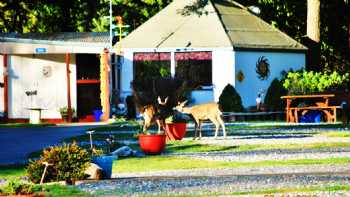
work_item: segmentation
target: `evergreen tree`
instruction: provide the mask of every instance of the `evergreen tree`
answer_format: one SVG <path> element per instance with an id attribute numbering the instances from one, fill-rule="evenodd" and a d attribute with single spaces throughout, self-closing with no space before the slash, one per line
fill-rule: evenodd
<path id="1" fill-rule="evenodd" d="M 240 96 L 235 89 L 231 84 L 229 84 L 223 89 L 222 93 L 219 98 L 219 104 L 222 110 L 226 112 L 239 112 L 243 111 L 243 107 L 241 98 Z"/>

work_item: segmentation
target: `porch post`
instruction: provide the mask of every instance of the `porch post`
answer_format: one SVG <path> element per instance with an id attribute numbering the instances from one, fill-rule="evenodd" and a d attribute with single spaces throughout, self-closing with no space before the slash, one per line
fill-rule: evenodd
<path id="1" fill-rule="evenodd" d="M 110 100 L 109 102 L 110 97 L 110 93 L 109 74 L 110 70 L 109 59 L 109 53 L 108 49 L 104 49 L 101 55 L 100 66 L 100 87 L 101 93 L 100 100 L 101 98 L 101 103 L 103 114 L 101 118 L 103 121 L 107 121 L 109 119 L 110 113 Z"/>
<path id="2" fill-rule="evenodd" d="M 4 83 L 4 118 L 7 119 L 8 119 L 8 56 L 7 54 L 3 54 L 3 75 L 4 79 L 3 77 Z"/>
<path id="3" fill-rule="evenodd" d="M 175 65 L 176 67 L 175 62 L 175 53 L 173 50 L 171 53 L 171 57 L 170 61 L 171 65 L 170 63 L 171 68 L 170 69 L 171 73 L 171 77 L 173 77 L 174 79 L 175 75 L 175 69 L 176 71 Z"/>
<path id="4" fill-rule="evenodd" d="M 71 101 L 71 97 L 70 80 L 70 68 L 69 70 L 70 62 L 70 53 L 66 53 L 66 68 L 67 84 L 67 103 L 68 107 L 67 105 L 68 111 L 68 122 L 71 122 L 72 120 L 72 114 Z"/>

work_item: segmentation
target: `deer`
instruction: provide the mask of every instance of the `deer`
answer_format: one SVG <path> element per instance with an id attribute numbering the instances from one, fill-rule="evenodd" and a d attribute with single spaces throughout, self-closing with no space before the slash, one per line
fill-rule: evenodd
<path id="1" fill-rule="evenodd" d="M 149 127 L 155 122 L 157 123 L 158 127 L 158 133 L 161 133 L 161 127 L 164 131 L 165 129 L 165 121 L 166 117 L 165 108 L 168 100 L 168 96 L 163 102 L 159 96 L 158 95 L 157 102 L 158 100 L 158 105 L 154 105 L 150 104 L 143 107 L 143 110 L 140 112 L 144 119 L 143 132 L 146 132 Z"/>
<path id="2" fill-rule="evenodd" d="M 196 140 L 197 136 L 199 140 L 200 140 L 202 136 L 201 129 L 201 125 L 202 121 L 207 120 L 209 119 L 215 126 L 216 127 L 215 132 L 215 139 L 217 139 L 219 127 L 221 126 L 223 130 L 223 137 L 226 138 L 226 132 L 224 122 L 221 117 L 222 113 L 219 108 L 219 105 L 216 103 L 211 103 L 201 104 L 195 105 L 191 107 L 185 107 L 187 100 L 181 103 L 179 102 L 177 106 L 174 109 L 182 113 L 188 114 L 191 115 L 194 120 L 195 124 L 195 134 L 193 139 Z M 199 136 L 198 133 L 198 126 L 199 128 Z"/>

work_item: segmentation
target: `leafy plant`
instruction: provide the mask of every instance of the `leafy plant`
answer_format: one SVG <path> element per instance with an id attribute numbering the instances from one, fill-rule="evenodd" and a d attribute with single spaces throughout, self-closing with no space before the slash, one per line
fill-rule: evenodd
<path id="1" fill-rule="evenodd" d="M 264 103 L 268 109 L 273 110 L 281 110 L 285 107 L 285 103 L 284 105 L 285 100 L 282 100 L 280 97 L 287 94 L 287 90 L 283 87 L 282 82 L 276 78 L 275 78 L 271 83 L 266 93 L 265 100 L 264 98 Z"/>
<path id="2" fill-rule="evenodd" d="M 184 114 L 180 113 L 176 113 L 168 117 L 165 121 L 167 123 L 186 123 L 187 121 L 187 119 Z"/>
<path id="3" fill-rule="evenodd" d="M 47 168 L 47 171 L 44 182 L 57 181 L 62 181 L 73 182 L 77 180 L 81 179 L 85 177 L 84 171 L 88 166 L 91 159 L 89 153 L 85 150 L 81 148 L 75 143 L 69 144 L 64 144 L 63 146 L 59 146 L 51 147 L 43 151 L 43 153 L 40 159 L 36 161 L 30 161 L 27 170 L 28 176 L 31 181 L 35 183 L 39 183 L 41 176 L 43 172 L 44 168 L 43 162 L 47 162 L 52 165 Z"/>
<path id="4" fill-rule="evenodd" d="M 345 82 L 349 80 L 349 73 L 341 75 L 335 71 L 332 73 L 325 73 L 317 72 L 301 70 L 302 71 L 290 72 L 287 74 L 287 78 L 284 80 L 283 87 L 287 89 L 289 94 L 293 95 L 298 94 L 309 94 L 319 92 L 323 92 L 329 89 L 329 88 L 333 88 L 341 85 Z"/>
<path id="5" fill-rule="evenodd" d="M 223 90 L 219 98 L 219 104 L 223 111 L 228 112 L 238 112 L 243 111 L 244 107 L 243 109 L 242 101 L 240 96 L 232 85 L 228 84 Z"/>
<path id="6" fill-rule="evenodd" d="M 68 115 L 68 107 L 66 106 L 59 108 L 59 113 L 60 111 L 61 115 Z M 74 114 L 75 113 L 75 109 L 73 108 L 71 108 L 71 113 Z"/>
<path id="7" fill-rule="evenodd" d="M 4 184 L 1 188 L 0 186 L 0 195 L 27 195 L 32 194 L 38 190 L 38 187 L 35 187 L 35 185 L 22 181 L 16 180 L 9 180 L 5 186 Z"/>

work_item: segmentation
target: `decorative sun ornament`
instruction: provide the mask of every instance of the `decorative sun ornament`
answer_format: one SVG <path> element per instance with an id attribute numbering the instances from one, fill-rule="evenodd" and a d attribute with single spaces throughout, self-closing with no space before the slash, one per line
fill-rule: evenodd
<path id="1" fill-rule="evenodd" d="M 270 70 L 269 65 L 270 67 L 268 60 L 265 56 L 261 56 L 258 60 L 256 64 L 256 73 L 258 74 L 258 78 L 262 80 L 266 80 L 268 77 L 270 73 Z"/>

